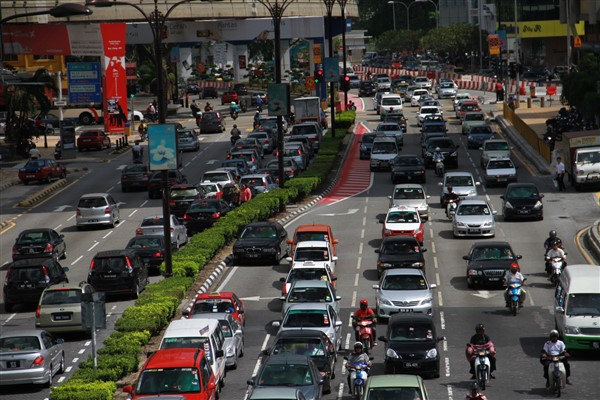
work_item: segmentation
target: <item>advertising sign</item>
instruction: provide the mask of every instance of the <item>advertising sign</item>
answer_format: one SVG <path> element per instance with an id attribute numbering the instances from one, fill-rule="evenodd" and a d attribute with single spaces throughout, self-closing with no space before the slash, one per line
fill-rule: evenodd
<path id="1" fill-rule="evenodd" d="M 324 76 L 326 82 L 337 82 L 339 79 L 339 60 L 336 58 L 332 58 L 326 57 L 324 64 Z"/>
<path id="2" fill-rule="evenodd" d="M 322 62 L 322 56 L 321 45 L 319 44 L 313 44 L 313 62 L 316 64 L 321 64 Z"/>
<path id="3" fill-rule="evenodd" d="M 105 69 L 104 88 L 104 128 L 107 133 L 120 132 L 124 132 L 125 124 L 127 121 L 127 87 L 126 74 L 125 51 L 126 24 L 101 24 L 101 28 L 104 50 L 104 65 Z"/>
<path id="4" fill-rule="evenodd" d="M 289 115 L 290 105 L 290 99 L 289 84 L 269 84 L 267 90 L 267 95 L 269 100 L 268 105 L 268 116 L 285 116 Z"/>
<path id="5" fill-rule="evenodd" d="M 100 63 L 88 62 L 78 62 L 76 63 L 67 63 L 68 94 L 68 103 L 73 104 L 88 105 L 92 103 L 102 103 L 101 84 L 102 79 L 101 74 Z"/>
<path id="6" fill-rule="evenodd" d="M 177 145 L 176 126 L 173 124 L 150 124 L 148 127 L 148 138 L 149 166 L 151 171 L 173 170 L 177 169 L 178 164 L 177 159 Z"/>
<path id="7" fill-rule="evenodd" d="M 489 54 L 492 55 L 496 55 L 500 54 L 500 40 L 498 35 L 496 34 L 489 34 L 488 36 L 488 40 Z"/>
<path id="8" fill-rule="evenodd" d="M 238 63 L 239 69 L 246 69 L 246 56 L 244 55 L 239 55 L 238 59 Z"/>

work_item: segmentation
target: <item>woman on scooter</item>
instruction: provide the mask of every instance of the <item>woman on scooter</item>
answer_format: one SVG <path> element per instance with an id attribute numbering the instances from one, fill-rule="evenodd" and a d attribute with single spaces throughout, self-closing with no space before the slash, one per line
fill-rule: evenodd
<path id="1" fill-rule="evenodd" d="M 372 346 L 376 346 L 377 342 L 373 339 L 377 337 L 376 334 L 376 325 L 377 321 L 375 312 L 368 306 L 368 299 L 361 299 L 359 305 L 360 303 L 360 308 L 354 312 L 354 317 L 355 317 L 352 321 L 353 328 L 355 331 L 355 338 L 357 342 L 360 341 L 359 332 L 358 322 L 365 320 L 370 320 L 373 322 L 372 327 L 373 335 Z"/>
<path id="2" fill-rule="evenodd" d="M 466 355 L 470 365 L 469 373 L 471 373 L 471 379 L 476 379 L 474 366 L 475 356 L 475 350 L 483 348 L 489 350 L 490 370 L 490 378 L 494 379 L 493 373 L 496 368 L 496 357 L 495 359 L 496 352 L 495 347 L 489 336 L 485 334 L 485 327 L 481 322 L 475 326 L 476 334 L 472 336 L 466 349 Z"/>

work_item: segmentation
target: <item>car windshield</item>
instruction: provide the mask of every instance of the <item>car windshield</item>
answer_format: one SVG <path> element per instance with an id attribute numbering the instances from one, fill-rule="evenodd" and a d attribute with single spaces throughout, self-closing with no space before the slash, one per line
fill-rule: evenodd
<path id="1" fill-rule="evenodd" d="M 374 135 L 369 135 L 367 134 L 362 136 L 361 142 L 366 144 L 373 143 L 373 140 L 374 142 L 376 136 Z"/>
<path id="2" fill-rule="evenodd" d="M 241 182 L 243 184 L 245 184 L 249 186 L 255 186 L 253 187 L 259 186 L 263 186 L 263 179 L 261 178 L 243 178 Z"/>
<path id="3" fill-rule="evenodd" d="M 509 150 L 509 146 L 507 142 L 489 142 L 485 144 L 485 146 L 484 150 L 489 151 L 507 151 Z"/>
<path id="4" fill-rule="evenodd" d="M 510 248 L 506 247 L 480 247 L 473 249 L 471 256 L 471 261 L 498 260 L 511 260 L 515 258 Z"/>
<path id="5" fill-rule="evenodd" d="M 376 142 L 378 143 L 374 143 L 372 150 L 372 154 L 390 154 L 397 153 L 397 147 L 395 143 L 393 142 Z"/>
<path id="6" fill-rule="evenodd" d="M 156 226 L 163 226 L 164 224 L 162 215 L 158 217 L 154 217 L 146 218 L 142 221 L 141 226 L 141 227 Z"/>
<path id="7" fill-rule="evenodd" d="M 36 282 L 45 282 L 46 277 L 41 267 L 33 266 L 34 267 L 18 268 L 12 268 L 10 274 L 7 274 L 7 281 L 12 282 L 23 282 L 27 281 L 31 283 Z"/>
<path id="8" fill-rule="evenodd" d="M 304 241 L 329 241 L 328 235 L 327 232 L 321 231 L 315 232 L 304 231 L 300 232 L 296 232 L 296 243 Z"/>
<path id="9" fill-rule="evenodd" d="M 325 352 L 323 344 L 318 338 L 292 338 L 288 339 L 280 339 L 273 347 L 272 354 L 291 354 L 305 356 L 324 356 Z"/>
<path id="10" fill-rule="evenodd" d="M 490 126 L 478 126 L 476 127 L 472 127 L 470 130 L 471 134 L 492 134 L 493 132 Z"/>
<path id="11" fill-rule="evenodd" d="M 50 236 L 48 232 L 41 231 L 37 232 L 29 232 L 23 233 L 17 238 L 17 243 L 22 244 L 47 243 L 50 239 Z"/>
<path id="12" fill-rule="evenodd" d="M 219 190 L 219 186 L 215 183 L 201 183 L 202 187 L 208 192 L 218 192 Z"/>
<path id="13" fill-rule="evenodd" d="M 473 186 L 473 180 L 471 176 L 448 176 L 446 179 L 446 186 Z"/>
<path id="14" fill-rule="evenodd" d="M 202 179 L 202 182 L 214 182 L 225 181 L 229 181 L 229 176 L 225 173 L 212 173 L 210 174 L 205 174 Z"/>
<path id="15" fill-rule="evenodd" d="M 515 187 L 510 189 L 506 195 L 508 199 L 515 199 L 530 198 L 534 199 L 539 198 L 539 193 L 536 187 Z"/>
<path id="16" fill-rule="evenodd" d="M 384 279 L 381 285 L 381 290 L 407 291 L 420 290 L 424 290 L 428 288 L 426 283 L 423 277 L 419 275 L 387 275 Z"/>
<path id="17" fill-rule="evenodd" d="M 376 130 L 379 131 L 397 131 L 401 130 L 400 126 L 397 124 L 391 124 L 387 123 L 385 124 L 381 124 L 377 126 Z"/>
<path id="18" fill-rule="evenodd" d="M 454 84 L 452 83 L 443 83 L 439 86 L 442 88 L 454 88 Z"/>
<path id="19" fill-rule="evenodd" d="M 233 337 L 232 327 L 231 327 L 230 323 L 226 320 L 219 320 L 219 323 L 224 336 L 225 337 Z"/>
<path id="20" fill-rule="evenodd" d="M 419 247 L 416 242 L 388 240 L 387 240 L 383 242 L 380 253 L 387 255 L 412 254 L 420 253 Z"/>
<path id="21" fill-rule="evenodd" d="M 79 304 L 81 301 L 81 289 L 70 289 L 66 288 L 57 290 L 44 291 L 41 301 L 42 306 L 43 305 L 74 304 Z"/>
<path id="22" fill-rule="evenodd" d="M 231 301 L 226 299 L 207 299 L 205 300 L 198 300 L 194 305 L 192 312 L 193 314 L 202 313 L 213 313 L 234 312 L 235 310 Z"/>
<path id="23" fill-rule="evenodd" d="M 26 163 L 25 168 L 41 168 L 45 166 L 46 164 L 47 163 L 43 160 L 31 160 Z"/>
<path id="24" fill-rule="evenodd" d="M 328 327 L 331 325 L 328 313 L 324 310 L 291 310 L 285 315 L 287 315 L 282 325 L 288 328 L 293 327 L 312 327 L 317 328 Z"/>
<path id="25" fill-rule="evenodd" d="M 461 204 L 461 206 L 460 204 L 456 213 L 458 215 L 489 215 L 491 214 L 489 208 L 485 205 L 479 205 Z"/>
<path id="26" fill-rule="evenodd" d="M 200 202 L 196 202 L 191 204 L 188 210 L 188 212 L 216 212 L 217 208 L 217 202 L 207 201 L 202 201 Z"/>
<path id="27" fill-rule="evenodd" d="M 594 293 L 580 293 L 576 294 L 569 294 L 567 302 L 566 314 L 570 316 L 573 315 L 577 315 L 600 316 L 600 294 Z"/>
<path id="28" fill-rule="evenodd" d="M 0 339 L 0 353 L 8 353 L 21 351 L 34 350 L 40 350 L 41 348 L 40 342 L 38 337 L 34 336 L 16 336 L 12 337 L 6 337 Z"/>
<path id="29" fill-rule="evenodd" d="M 93 208 L 106 207 L 107 203 L 105 199 L 102 197 L 94 197 L 92 198 L 83 198 L 79 200 L 78 208 Z"/>
<path id="30" fill-rule="evenodd" d="M 445 130 L 444 125 L 432 124 L 430 125 L 424 125 L 422 128 L 422 133 L 431 133 L 444 132 Z"/>
<path id="31" fill-rule="evenodd" d="M 433 331 L 431 325 L 427 324 L 416 324 L 412 325 L 407 324 L 405 325 L 397 324 L 399 325 L 392 326 L 389 330 L 389 339 L 392 341 L 411 341 L 420 342 L 433 341 Z"/>
<path id="32" fill-rule="evenodd" d="M 490 160 L 488 164 L 487 169 L 509 169 L 514 168 L 514 166 L 511 160 Z"/>
<path id="33" fill-rule="evenodd" d="M 162 247 L 162 239 L 159 237 L 137 237 L 130 240 L 128 244 L 127 248 L 140 249 L 158 249 Z"/>
<path id="34" fill-rule="evenodd" d="M 168 338 L 165 338 L 161 344 L 160 349 L 181 348 L 202 348 L 206 345 L 208 346 L 210 343 L 208 337 L 172 337 Z"/>
<path id="35" fill-rule="evenodd" d="M 382 105 L 386 106 L 401 105 L 402 103 L 400 99 L 401 98 L 383 98 L 382 101 Z"/>
<path id="36" fill-rule="evenodd" d="M 396 188 L 394 192 L 394 199 L 424 199 L 424 194 L 423 189 L 419 188 Z M 415 164 L 410 164 L 413 165 Z"/>
<path id="37" fill-rule="evenodd" d="M 268 135 L 265 133 L 252 133 L 248 135 L 248 138 L 255 139 L 265 140 L 268 139 Z"/>
<path id="38" fill-rule="evenodd" d="M 298 288 L 293 288 L 289 294 L 287 298 L 287 302 L 291 303 L 310 302 L 332 302 L 333 300 L 330 292 L 327 287 L 314 287 L 306 288 L 300 287 Z"/>
<path id="39" fill-rule="evenodd" d="M 96 271 L 101 272 L 108 271 L 119 272 L 125 270 L 127 266 L 125 259 L 122 257 L 110 257 L 108 258 L 94 258 L 92 262 L 93 264 L 92 268 Z"/>
<path id="40" fill-rule="evenodd" d="M 479 106 L 475 104 L 464 104 L 461 106 L 461 110 L 464 111 L 469 111 L 478 110 L 479 108 Z"/>
<path id="41" fill-rule="evenodd" d="M 288 363 L 282 364 L 268 363 L 258 378 L 257 383 L 258 386 L 300 386 L 313 385 L 313 381 L 308 364 L 300 364 Z"/>
<path id="42" fill-rule="evenodd" d="M 316 248 L 313 247 L 309 248 L 297 248 L 294 257 L 294 261 L 298 262 L 305 261 L 327 261 L 329 260 L 327 248 L 326 247 L 320 248 Z"/>
<path id="43" fill-rule="evenodd" d="M 148 172 L 148 168 L 146 166 L 142 165 L 129 165 L 131 166 L 127 166 L 123 171 L 123 172 L 130 173 L 143 173 Z"/>
<path id="44" fill-rule="evenodd" d="M 315 134 L 317 129 L 313 126 L 309 125 L 304 125 L 306 126 L 294 126 L 292 130 L 292 135 L 306 135 Z"/>
<path id="45" fill-rule="evenodd" d="M 484 114 L 476 113 L 472 113 L 474 114 L 466 114 L 465 117 L 465 121 L 484 121 L 485 119 L 485 118 Z"/>
<path id="46" fill-rule="evenodd" d="M 390 387 L 388 388 L 373 388 L 368 391 L 365 398 L 376 400 L 420 400 L 424 398 L 421 389 L 417 387 Z"/>
<path id="47" fill-rule="evenodd" d="M 143 395 L 177 393 L 199 393 L 201 389 L 197 368 L 158 368 L 156 369 L 146 369 L 141 374 L 137 385 L 136 394 Z"/>
<path id="48" fill-rule="evenodd" d="M 287 280 L 288 284 L 297 280 L 321 280 L 328 281 L 328 277 L 327 272 L 324 268 L 293 268 L 290 272 Z"/>
<path id="49" fill-rule="evenodd" d="M 178 132 L 177 135 L 178 139 L 193 139 L 194 137 L 192 133 L 188 131 L 184 131 L 182 132 Z"/>
<path id="50" fill-rule="evenodd" d="M 386 220 L 387 223 L 415 223 L 419 222 L 415 211 L 392 211 L 388 213 Z"/>
<path id="51" fill-rule="evenodd" d="M 181 189 L 171 189 L 170 194 L 171 198 L 175 199 L 185 197 L 189 197 L 196 196 L 200 194 L 197 188 L 189 187 L 191 188 Z"/>
<path id="52" fill-rule="evenodd" d="M 240 238 L 245 239 L 259 238 L 266 239 L 273 238 L 273 239 L 277 237 L 277 231 L 274 227 L 270 226 L 248 226 L 241 234 Z"/>
<path id="53" fill-rule="evenodd" d="M 94 137 L 99 136 L 99 133 L 94 131 L 90 131 L 86 132 L 82 132 L 80 136 L 81 137 Z"/>

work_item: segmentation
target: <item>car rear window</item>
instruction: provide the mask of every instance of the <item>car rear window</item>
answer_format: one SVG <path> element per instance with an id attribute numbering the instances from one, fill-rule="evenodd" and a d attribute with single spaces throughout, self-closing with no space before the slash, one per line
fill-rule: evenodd
<path id="1" fill-rule="evenodd" d="M 420 252 L 420 248 L 415 238 L 412 240 L 388 240 L 384 241 L 381 250 L 381 254 L 391 255 L 406 254 L 414 254 Z"/>
<path id="2" fill-rule="evenodd" d="M 299 287 L 291 290 L 287 299 L 287 301 L 291 303 L 308 302 L 332 302 L 331 292 L 325 287 Z"/>
<path id="3" fill-rule="evenodd" d="M 242 233 L 240 237 L 245 239 L 250 238 L 277 238 L 277 231 L 274 227 L 270 226 L 248 226 Z"/>
<path id="4" fill-rule="evenodd" d="M 124 257 L 111 257 L 109 258 L 94 258 L 93 263 L 93 270 L 100 272 L 106 271 L 110 270 L 116 272 L 123 271 L 127 265 Z"/>
<path id="5" fill-rule="evenodd" d="M 171 338 L 165 338 L 162 343 L 160 349 L 179 348 L 202 348 L 206 344 L 210 344 L 208 337 L 173 337 Z"/>
<path id="6" fill-rule="evenodd" d="M 485 150 L 488 151 L 508 151 L 509 147 L 507 142 L 487 142 L 489 143 L 485 143 Z"/>
<path id="7" fill-rule="evenodd" d="M 306 125 L 304 126 L 294 126 L 292 129 L 291 135 L 298 135 L 317 134 L 316 127 L 315 127 L 311 125 Z"/>
<path id="8" fill-rule="evenodd" d="M 11 269 L 7 279 L 10 282 L 22 282 L 26 281 L 33 282 L 45 282 L 46 276 L 42 270 L 42 267 L 34 266 L 35 267 L 15 268 Z"/>
<path id="9" fill-rule="evenodd" d="M 394 199 L 422 199 L 425 197 L 423 191 L 423 189 L 419 188 L 397 188 L 394 192 Z"/>
<path id="10" fill-rule="evenodd" d="M 203 182 L 212 182 L 227 181 L 229 180 L 229 176 L 225 173 L 213 173 L 209 174 L 204 174 L 203 178 L 202 179 Z"/>
<path id="11" fill-rule="evenodd" d="M 94 208 L 103 207 L 107 206 L 107 202 L 105 198 L 101 197 L 95 197 L 91 198 L 87 197 L 89 198 L 84 198 L 80 199 L 78 206 L 80 208 Z"/>
<path id="12" fill-rule="evenodd" d="M 163 221 L 163 217 L 161 216 L 159 217 L 146 218 L 142 221 L 141 225 L 142 227 L 153 226 L 163 226 L 164 222 Z"/>
<path id="13" fill-rule="evenodd" d="M 58 290 L 44 291 L 41 301 L 41 305 L 74 304 L 81 303 L 81 289 L 62 289 Z"/>
<path id="14" fill-rule="evenodd" d="M 127 247 L 130 248 L 137 249 L 154 248 L 158 248 L 162 247 L 162 241 L 160 238 L 142 237 L 134 238 L 130 240 Z"/>
<path id="15" fill-rule="evenodd" d="M 171 198 L 178 198 L 183 197 L 196 196 L 200 193 L 197 188 L 187 188 L 185 189 L 171 189 L 170 194 Z"/>
<path id="16" fill-rule="evenodd" d="M 217 202 L 203 201 L 202 202 L 198 202 L 192 203 L 189 208 L 188 212 L 213 212 L 217 211 Z"/>
<path id="17" fill-rule="evenodd" d="M 248 136 L 248 138 L 261 139 L 268 139 L 268 135 L 265 133 L 250 133 Z"/>
<path id="18" fill-rule="evenodd" d="M 5 353 L 22 351 L 31 350 L 37 350 L 41 349 L 39 338 L 35 336 L 16 336 L 14 337 L 6 337 L 0 339 L 0 353 Z"/>
<path id="19" fill-rule="evenodd" d="M 294 256 L 294 261 L 326 261 L 329 259 L 328 254 L 327 247 L 321 248 L 298 248 Z"/>
<path id="20" fill-rule="evenodd" d="M 197 301 L 194 305 L 193 309 L 192 314 L 203 313 L 215 313 L 232 312 L 232 310 L 235 310 L 231 301 L 224 299 L 214 299 L 212 300 L 203 300 Z"/>
<path id="21" fill-rule="evenodd" d="M 22 233 L 19 237 L 17 241 L 19 244 L 38 243 L 44 243 L 50 240 L 50 235 L 46 232 L 30 232 L 26 233 Z"/>
<path id="22" fill-rule="evenodd" d="M 82 137 L 94 137 L 99 136 L 99 133 L 94 131 L 90 131 L 86 132 L 82 132 L 80 135 Z"/>
<path id="23" fill-rule="evenodd" d="M 45 166 L 46 162 L 42 160 L 31 160 L 27 162 L 25 166 L 27 168 L 40 168 Z"/>
<path id="24" fill-rule="evenodd" d="M 372 135 L 366 134 L 364 136 L 363 134 L 362 141 L 364 143 L 373 143 L 373 142 L 375 139 L 376 135 Z"/>
<path id="25" fill-rule="evenodd" d="M 245 178 L 240 182 L 249 186 L 260 186 L 264 183 L 263 182 L 262 178 Z"/>
<path id="26" fill-rule="evenodd" d="M 469 176 L 448 176 L 446 180 L 446 186 L 473 186 L 473 179 Z"/>
<path id="27" fill-rule="evenodd" d="M 296 242 L 309 241 L 328 241 L 328 236 L 326 232 L 311 232 L 305 231 L 307 232 L 298 232 L 296 235 Z"/>
<path id="28" fill-rule="evenodd" d="M 286 319 L 284 322 L 284 326 L 288 328 L 291 327 L 302 327 L 306 328 L 315 327 L 327 327 L 331 325 L 328 313 L 324 310 L 290 310 L 287 315 Z"/>
<path id="29" fill-rule="evenodd" d="M 148 171 L 148 169 L 146 166 L 142 165 L 129 165 L 122 171 L 129 173 L 129 172 L 136 173 L 144 173 Z"/>
<path id="30" fill-rule="evenodd" d="M 288 339 L 281 339 L 273 346 L 273 354 L 293 354 L 309 356 L 324 356 L 325 354 L 323 343 L 317 338 L 292 338 Z"/>
<path id="31" fill-rule="evenodd" d="M 394 326 L 390 329 L 390 335 L 389 339 L 393 341 L 433 341 L 433 326 L 429 324 L 421 324 L 417 323 L 413 324 L 407 324 L 398 325 Z"/>
<path id="32" fill-rule="evenodd" d="M 193 139 L 194 137 L 194 136 L 191 132 L 187 131 L 183 132 L 178 132 L 177 135 L 178 139 Z"/>
<path id="33" fill-rule="evenodd" d="M 185 368 L 169 368 L 147 369 L 142 372 L 136 390 L 136 394 L 145 395 L 169 393 L 198 393 L 201 389 L 198 369 L 187 367 Z M 181 346 L 184 347 L 191 347 L 189 346 Z M 175 391 L 172 387 L 175 386 Z M 175 385 L 172 383 L 178 383 Z"/>

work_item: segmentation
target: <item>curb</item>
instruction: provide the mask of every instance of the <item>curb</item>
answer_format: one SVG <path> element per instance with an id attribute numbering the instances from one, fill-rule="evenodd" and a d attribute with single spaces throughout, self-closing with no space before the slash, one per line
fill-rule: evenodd
<path id="1" fill-rule="evenodd" d="M 599 230 L 600 220 L 596 220 L 589 228 L 585 236 L 587 244 L 589 245 L 588 249 L 593 253 L 593 257 L 596 261 L 600 260 L 600 234 Z"/>
<path id="2" fill-rule="evenodd" d="M 13 178 L 13 179 L 6 181 L 8 182 L 3 182 L 0 186 L 0 192 L 1 192 L 13 186 L 15 186 L 21 183 L 19 179 Z"/>
<path id="3" fill-rule="evenodd" d="M 28 207 L 32 205 L 36 202 L 40 200 L 44 197 L 60 188 L 68 183 L 66 179 L 60 179 L 48 187 L 43 190 L 38 192 L 26 199 L 16 204 L 21 207 Z"/>

